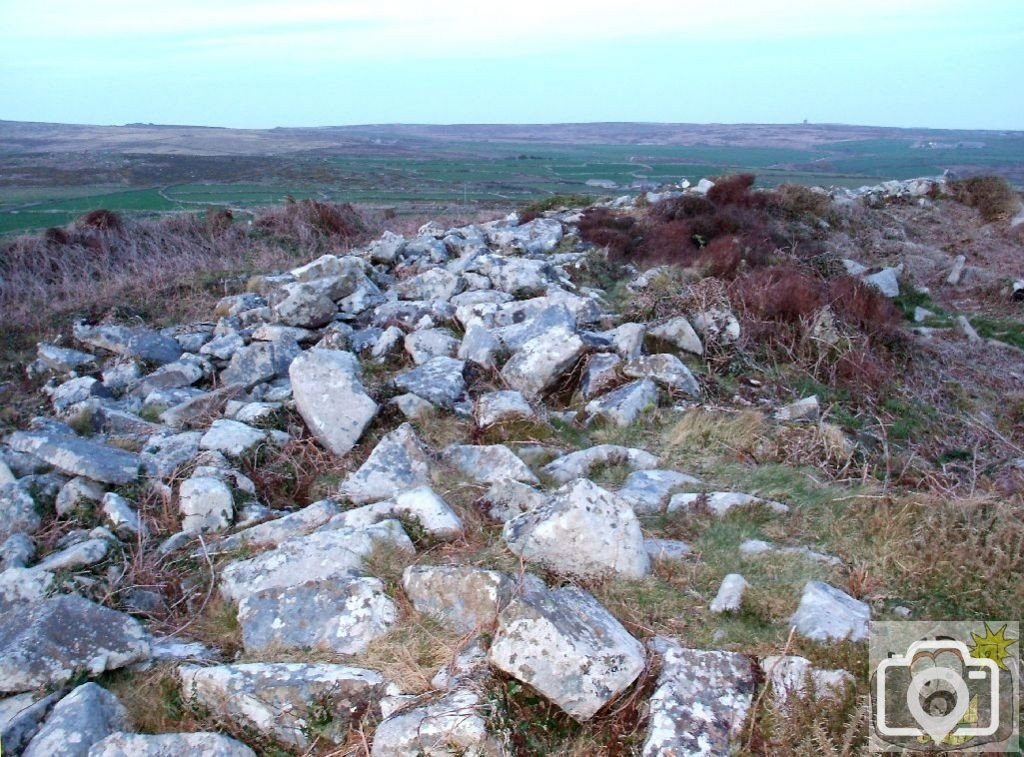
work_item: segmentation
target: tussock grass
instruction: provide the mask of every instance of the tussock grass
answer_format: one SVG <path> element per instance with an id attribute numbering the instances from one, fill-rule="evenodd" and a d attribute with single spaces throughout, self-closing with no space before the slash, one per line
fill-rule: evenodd
<path id="1" fill-rule="evenodd" d="M 451 663 L 465 645 L 467 640 L 430 616 L 420 614 L 410 609 L 401 622 L 388 633 L 372 642 L 365 652 L 350 659 L 348 664 L 354 664 L 378 671 L 401 688 L 404 693 L 419 694 L 432 690 L 431 680 L 441 668 Z"/>

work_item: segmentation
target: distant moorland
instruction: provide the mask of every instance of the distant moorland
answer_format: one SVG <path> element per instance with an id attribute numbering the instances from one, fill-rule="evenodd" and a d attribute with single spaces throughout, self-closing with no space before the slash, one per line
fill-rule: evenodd
<path id="1" fill-rule="evenodd" d="M 142 124 L 119 126 L 85 126 L 0 121 L 0 233 L 58 226 L 93 208 L 140 214 L 202 210 L 214 205 L 240 209 L 278 203 L 289 196 L 442 212 L 452 206 L 509 207 L 554 194 L 618 195 L 650 186 L 745 170 L 755 171 L 761 184 L 795 183 L 854 186 L 952 171 L 959 175 L 996 174 L 1024 187 L 1024 132 L 903 129 L 838 125 L 707 125 L 620 123 L 529 125 L 390 125 L 252 130 Z"/>

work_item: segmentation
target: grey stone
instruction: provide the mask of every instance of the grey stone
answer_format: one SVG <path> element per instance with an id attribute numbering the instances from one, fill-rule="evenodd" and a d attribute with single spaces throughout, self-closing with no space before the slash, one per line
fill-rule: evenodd
<path id="1" fill-rule="evenodd" d="M 561 222 L 556 219 L 538 218 L 521 225 L 511 225 L 500 223 L 486 228 L 486 233 L 490 242 L 499 247 L 510 247 L 531 255 L 537 255 L 549 253 L 555 249 L 561 241 L 564 233 Z"/>
<path id="2" fill-rule="evenodd" d="M 634 470 L 626 479 L 622 487 L 617 493 L 619 497 L 629 503 L 638 514 L 653 514 L 666 508 L 670 496 L 676 489 L 700 484 L 700 480 L 690 475 L 670 470 Z"/>
<path id="3" fill-rule="evenodd" d="M 459 633 L 467 633 L 489 627 L 510 600 L 515 586 L 515 581 L 505 573 L 466 566 L 414 566 L 406 568 L 402 580 L 403 589 L 417 611 L 441 619 Z"/>
<path id="4" fill-rule="evenodd" d="M 222 596 L 231 601 L 239 602 L 247 596 L 262 589 L 285 588 L 306 582 L 363 576 L 365 558 L 378 546 L 385 545 L 410 553 L 416 551 L 398 521 L 388 520 L 363 528 L 349 528 L 327 529 L 285 541 L 275 549 L 247 559 L 230 562 L 221 570 L 219 589 Z"/>
<path id="5" fill-rule="evenodd" d="M 741 574 L 731 573 L 724 577 L 716 595 L 709 607 L 710 612 L 717 614 L 738 612 L 741 607 L 743 596 L 749 584 Z"/>
<path id="6" fill-rule="evenodd" d="M 159 418 L 161 422 L 173 429 L 178 430 L 191 425 L 205 425 L 211 417 L 219 415 L 229 401 L 243 394 L 245 390 L 245 385 L 240 383 L 232 383 L 209 392 L 205 392 L 185 400 L 161 412 Z"/>
<path id="7" fill-rule="evenodd" d="M 645 662 L 644 649 L 608 611 L 589 594 L 575 587 L 567 587 L 550 591 L 534 588 L 513 599 L 499 617 L 499 627 L 489 652 L 489 660 L 494 667 L 531 686 L 578 721 L 585 721 L 632 684 L 643 670 Z"/>
<path id="8" fill-rule="evenodd" d="M 370 351 L 370 357 L 379 362 L 394 354 L 398 351 L 399 345 L 403 343 L 405 332 L 397 326 L 392 325 L 388 327 L 381 333 L 376 342 Z"/>
<path id="9" fill-rule="evenodd" d="M 31 538 L 22 531 L 12 534 L 0 543 L 0 571 L 12 568 L 25 568 L 35 555 L 36 551 L 35 546 Z"/>
<path id="10" fill-rule="evenodd" d="M 682 316 L 678 316 L 658 325 L 647 329 L 647 334 L 649 338 L 669 344 L 682 351 L 702 356 L 704 350 L 701 340 L 688 320 Z"/>
<path id="11" fill-rule="evenodd" d="M 706 509 L 716 516 L 721 517 L 734 508 L 741 508 L 755 506 L 762 506 L 776 513 L 783 514 L 789 511 L 788 505 L 739 492 L 701 492 L 699 493 L 679 493 L 672 496 L 667 507 L 667 512 L 674 512 L 681 509 L 693 510 L 698 509 Z"/>
<path id="12" fill-rule="evenodd" d="M 475 417 L 478 426 L 485 427 L 499 423 L 520 420 L 532 420 L 536 418 L 536 413 L 520 392 L 512 390 L 505 390 L 486 393 L 478 397 L 475 408 Z"/>
<path id="13" fill-rule="evenodd" d="M 790 620 L 799 634 L 814 641 L 822 642 L 843 640 L 860 641 L 867 638 L 871 614 L 869 606 L 865 603 L 855 599 L 839 589 L 819 581 L 809 581 L 804 587 L 799 607 Z"/>
<path id="14" fill-rule="evenodd" d="M 240 334 L 234 332 L 229 334 L 225 334 L 214 338 L 202 346 L 199 351 L 200 355 L 205 355 L 222 360 L 228 360 L 233 356 L 235 352 L 245 347 L 245 340 Z"/>
<path id="15" fill-rule="evenodd" d="M 74 595 L 66 595 L 33 603 L 24 612 L 0 617 L 0 693 L 13 693 L 62 684 L 81 672 L 97 675 L 148 658 L 150 649 L 144 628 L 134 619 Z"/>
<path id="16" fill-rule="evenodd" d="M 314 348 L 304 353 L 293 362 L 289 373 L 297 409 L 316 438 L 336 455 L 345 455 L 353 448 L 377 412 L 378 406 L 366 393 L 361 383 L 358 361 L 352 353 Z"/>
<path id="17" fill-rule="evenodd" d="M 249 527 L 225 538 L 220 544 L 220 548 L 225 551 L 239 548 L 245 545 L 254 547 L 265 546 L 275 546 L 291 538 L 307 534 L 319 528 L 340 512 L 338 505 L 331 500 L 321 500 L 285 516 Z"/>
<path id="18" fill-rule="evenodd" d="M 644 548 L 651 560 L 678 561 L 686 559 L 692 555 L 692 550 L 686 543 L 677 540 L 648 538 L 644 540 Z"/>
<path id="19" fill-rule="evenodd" d="M 516 481 L 505 479 L 493 483 L 488 490 L 481 498 L 481 502 L 488 516 L 494 520 L 504 522 L 522 513 L 527 512 L 543 504 L 547 498 L 545 494 L 526 484 Z"/>
<path id="20" fill-rule="evenodd" d="M 51 405 L 59 416 L 66 417 L 66 413 L 76 405 L 96 397 L 106 396 L 108 393 L 103 385 L 94 378 L 86 376 L 70 379 L 49 391 Z"/>
<path id="21" fill-rule="evenodd" d="M 124 356 L 160 363 L 169 363 L 178 359 L 182 353 L 182 349 L 174 339 L 159 332 L 144 327 L 130 328 L 122 326 L 98 326 L 90 327 L 80 323 L 75 323 L 73 330 L 75 338 L 82 343 Z"/>
<path id="22" fill-rule="evenodd" d="M 407 334 L 404 338 L 404 347 L 417 365 L 421 365 L 436 357 L 453 357 L 458 353 L 460 342 L 445 329 L 424 329 Z"/>
<path id="23" fill-rule="evenodd" d="M 695 313 L 690 316 L 690 320 L 694 328 L 706 344 L 711 343 L 726 346 L 734 344 L 739 339 L 741 331 L 739 322 L 733 313 L 727 309 L 721 308 L 717 308 Z"/>
<path id="24" fill-rule="evenodd" d="M 615 355 L 604 353 L 590 355 L 580 383 L 580 391 L 583 399 L 590 399 L 613 388 L 621 382 L 620 375 L 620 369 L 623 363 L 622 359 Z"/>
<path id="25" fill-rule="evenodd" d="M 417 367 L 399 374 L 394 379 L 394 384 L 403 391 L 415 394 L 442 408 L 450 408 L 465 394 L 466 388 L 463 372 L 465 365 L 463 361 L 443 356 L 437 356 Z"/>
<path id="26" fill-rule="evenodd" d="M 253 452 L 269 439 L 266 431 L 254 428 L 238 421 L 223 418 L 215 420 L 200 440 L 200 448 L 206 450 L 216 450 L 227 456 L 237 458 L 242 457 Z"/>
<path id="27" fill-rule="evenodd" d="M 387 692 L 387 684 L 380 674 L 370 670 L 333 664 L 271 663 L 250 663 L 208 667 L 182 666 L 179 670 L 182 697 L 187 701 L 194 700 L 243 728 L 250 728 L 304 751 L 311 744 L 310 727 L 320 710 L 333 714 L 331 733 L 325 734 L 329 740 L 341 741 L 351 724 L 365 712 L 377 710 L 377 701 Z"/>
<path id="28" fill-rule="evenodd" d="M 755 681 L 751 663 L 745 655 L 722 651 L 708 651 L 684 648 L 672 640 L 658 639 L 663 660 L 657 688 L 650 699 L 650 722 L 642 753 L 646 757 L 673 755 L 725 755 L 735 752 L 748 713 L 752 705 Z"/>
<path id="29" fill-rule="evenodd" d="M 399 428 L 383 437 L 363 464 L 341 484 L 340 493 L 358 504 L 376 502 L 390 498 L 403 491 L 430 484 L 430 462 L 427 451 L 410 424 L 404 423 Z"/>
<path id="30" fill-rule="evenodd" d="M 282 409 L 283 405 L 279 402 L 250 402 L 244 404 L 232 414 L 232 419 L 249 425 L 258 424 L 267 424 L 272 421 Z"/>
<path id="31" fill-rule="evenodd" d="M 0 539 L 6 539 L 16 533 L 34 533 L 40 528 L 42 521 L 34 499 L 23 482 L 17 482 L 0 485 Z"/>
<path id="32" fill-rule="evenodd" d="M 643 379 L 630 383 L 588 402 L 585 409 L 589 415 L 620 427 L 624 427 L 634 424 L 641 414 L 657 406 L 659 395 L 657 385 L 649 379 Z"/>
<path id="33" fill-rule="evenodd" d="M 532 484 L 539 484 L 538 480 L 528 466 L 505 445 L 465 445 L 455 444 L 448 447 L 442 452 L 442 460 L 476 483 L 489 484 L 504 480 L 514 480 Z"/>
<path id="34" fill-rule="evenodd" d="M 65 473 L 74 476 L 79 475 L 100 482 L 119 485 L 132 482 L 138 477 L 140 460 L 135 454 L 94 441 L 62 433 L 28 432 L 18 431 L 7 439 L 12 449 L 32 454 Z"/>
<path id="35" fill-rule="evenodd" d="M 425 534 L 439 540 L 451 540 L 463 535 L 463 524 L 459 517 L 446 502 L 429 487 L 423 486 L 401 492 L 392 499 L 346 511 L 332 518 L 332 526 L 341 527 L 362 527 L 391 518 L 405 518 L 415 522 Z"/>
<path id="36" fill-rule="evenodd" d="M 406 393 L 392 398 L 390 402 L 407 418 L 413 420 L 427 417 L 433 413 L 436 409 L 434 405 L 428 401 L 414 394 Z"/>
<path id="37" fill-rule="evenodd" d="M 128 713 L 116 696 L 94 683 L 90 682 L 77 687 L 55 705 L 37 734 L 31 741 L 23 753 L 23 757 L 86 757 L 92 745 L 110 735 L 127 727 Z"/>
<path id="38" fill-rule="evenodd" d="M 170 479 L 177 470 L 195 458 L 199 453 L 199 443 L 203 433 L 196 431 L 189 431 L 176 434 L 164 434 L 151 436 L 140 453 L 142 464 L 147 474 L 159 479 Z"/>
<path id="39" fill-rule="evenodd" d="M 564 374 L 572 368 L 585 351 L 584 343 L 575 332 L 565 327 L 556 327 L 527 341 L 506 363 L 500 372 L 509 387 L 520 391 L 528 398 L 534 400 L 538 399 L 558 382 Z"/>
<path id="40" fill-rule="evenodd" d="M 97 360 L 94 355 L 73 349 L 61 347 L 46 343 L 37 343 L 37 358 L 51 370 L 60 373 L 91 371 L 97 369 Z"/>
<path id="41" fill-rule="evenodd" d="M 14 755 L 18 755 L 36 733 L 42 721 L 51 708 L 59 699 L 63 692 L 59 691 L 45 696 L 40 696 L 34 693 L 25 693 L 5 698 L 0 698 L 0 745 Z"/>
<path id="42" fill-rule="evenodd" d="M 221 372 L 221 382 L 226 385 L 239 384 L 246 388 L 289 374 L 290 364 L 301 354 L 301 349 L 295 340 L 284 338 L 274 342 L 254 342 L 243 348 L 236 350 L 232 356 L 229 365 Z"/>
<path id="43" fill-rule="evenodd" d="M 370 577 L 344 577 L 307 582 L 285 587 L 270 588 L 248 594 L 239 603 L 238 620 L 241 625 L 245 650 L 251 654 L 292 650 L 313 649 L 341 654 L 361 654 L 373 640 L 388 632 L 397 620 L 398 613 L 395 605 L 385 593 L 383 584 L 379 579 Z"/>
<path id="44" fill-rule="evenodd" d="M 64 548 L 47 556 L 34 569 L 53 572 L 66 571 L 72 571 L 98 563 L 105 559 L 110 548 L 110 541 L 104 538 L 90 538 Z"/>
<path id="45" fill-rule="evenodd" d="M 200 381 L 212 373 L 212 368 L 208 362 L 187 354 L 184 358 L 161 366 L 152 372 L 142 377 L 132 389 L 132 393 L 142 398 L 154 391 L 178 388 L 190 386 Z"/>
<path id="46" fill-rule="evenodd" d="M 37 568 L 9 567 L 0 572 L 0 613 L 7 613 L 15 609 L 20 608 L 38 601 L 49 595 L 55 583 L 55 578 L 53 574 Z"/>
<path id="47" fill-rule="evenodd" d="M 900 285 L 899 280 L 903 270 L 902 264 L 895 267 L 884 268 L 877 272 L 863 277 L 864 283 L 875 288 L 888 298 L 897 298 L 900 294 Z"/>
<path id="48" fill-rule="evenodd" d="M 788 421 L 813 421 L 819 418 L 820 407 L 817 395 L 812 395 L 779 408 L 773 415 L 776 420 L 785 422 Z"/>
<path id="49" fill-rule="evenodd" d="M 283 286 L 281 292 L 283 299 L 274 306 L 274 314 L 279 321 L 289 326 L 309 328 L 316 328 L 329 323 L 337 312 L 337 306 L 324 287 L 312 282 L 297 282 Z"/>
<path id="50" fill-rule="evenodd" d="M 613 329 L 604 332 L 604 336 L 610 340 L 615 351 L 619 357 L 625 360 L 630 360 L 642 355 L 643 346 L 647 331 L 647 324 L 629 322 L 622 324 Z"/>
<path id="51" fill-rule="evenodd" d="M 611 493 L 584 478 L 560 488 L 543 504 L 506 522 L 503 529 L 503 537 L 510 551 L 526 560 L 538 563 L 558 574 L 583 577 L 599 577 L 613 574 L 629 578 L 641 578 L 650 571 L 650 559 L 646 551 L 639 521 L 630 507 Z"/>
<path id="52" fill-rule="evenodd" d="M 761 667 L 767 680 L 771 685 L 775 700 L 785 710 L 792 697 L 803 697 L 808 694 L 807 683 L 810 678 L 816 699 L 832 698 L 837 700 L 855 680 L 852 674 L 843 669 L 824 670 L 813 667 L 810 661 L 804 657 L 793 655 L 770 655 L 761 660 Z"/>
<path id="53" fill-rule="evenodd" d="M 655 355 L 637 357 L 626 363 L 622 370 L 625 375 L 631 378 L 649 378 L 673 392 L 696 398 L 700 397 L 700 386 L 696 379 L 690 371 L 675 355 L 667 354 L 657 354 Z"/>
<path id="54" fill-rule="evenodd" d="M 182 757 L 182 755 L 194 755 L 198 757 L 256 757 L 256 753 L 246 745 L 225 735 L 209 732 L 175 733 L 148 735 L 118 732 L 93 745 L 88 753 L 88 757 Z"/>
<path id="55" fill-rule="evenodd" d="M 179 491 L 179 510 L 182 515 L 182 531 L 186 533 L 195 533 L 224 531 L 230 527 L 234 517 L 234 498 L 231 488 L 224 482 L 218 478 L 210 476 L 194 476 L 182 482 Z"/>
<path id="56" fill-rule="evenodd" d="M 576 318 L 564 304 L 555 304 L 544 308 L 521 321 L 497 328 L 492 332 L 505 348 L 512 352 L 519 350 L 528 342 L 554 329 L 564 329 L 570 332 L 577 332 L 577 326 Z"/>
<path id="57" fill-rule="evenodd" d="M 371 242 L 367 249 L 370 259 L 376 263 L 393 263 L 398 258 L 406 243 L 406 239 L 402 236 L 390 231 L 385 231 L 379 239 Z"/>
<path id="58" fill-rule="evenodd" d="M 487 707 L 480 694 L 469 689 L 459 689 L 433 702 L 402 710 L 381 722 L 374 733 L 371 757 L 414 757 L 420 755 L 463 755 L 475 757 L 496 757 L 505 753 L 488 733 L 485 717 Z"/>
<path id="59" fill-rule="evenodd" d="M 607 466 L 626 466 L 633 470 L 648 470 L 656 468 L 660 462 L 657 457 L 644 450 L 609 444 L 603 444 L 566 454 L 554 460 L 542 468 L 543 473 L 559 483 L 566 483 L 575 479 L 587 477 L 594 468 Z"/>
<path id="60" fill-rule="evenodd" d="M 489 368 L 495 367 L 497 354 L 500 349 L 500 344 L 497 338 L 477 319 L 473 319 L 468 324 L 457 352 L 457 357 L 461 360 L 472 362 L 478 365 Z"/>
<path id="61" fill-rule="evenodd" d="M 467 287 L 465 279 L 461 276 L 441 268 L 430 268 L 424 272 L 399 282 L 394 288 L 400 299 L 413 300 L 432 300 L 437 299 L 447 301 Z"/>

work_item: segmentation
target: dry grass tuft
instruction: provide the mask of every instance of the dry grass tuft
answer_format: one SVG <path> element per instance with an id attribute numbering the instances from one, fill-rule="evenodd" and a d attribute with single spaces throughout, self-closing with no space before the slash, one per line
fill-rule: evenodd
<path id="1" fill-rule="evenodd" d="M 686 412 L 667 434 L 667 439 L 670 446 L 710 454 L 740 450 L 745 449 L 764 433 L 767 427 L 767 421 L 764 415 L 757 411 L 749 410 L 734 412 L 704 408 L 695 408 Z"/>
<path id="2" fill-rule="evenodd" d="M 986 222 L 1002 221 L 1012 216 L 1021 206 L 1020 196 L 1004 178 L 993 176 L 980 176 L 949 183 L 949 189 L 955 199 L 971 207 L 977 208 Z"/>
<path id="3" fill-rule="evenodd" d="M 406 616 L 401 623 L 385 635 L 374 640 L 363 654 L 356 656 L 353 663 L 378 671 L 388 679 L 398 685 L 404 693 L 419 694 L 432 690 L 431 680 L 441 668 L 451 663 L 459 653 L 467 640 L 432 618 L 408 609 Z"/>

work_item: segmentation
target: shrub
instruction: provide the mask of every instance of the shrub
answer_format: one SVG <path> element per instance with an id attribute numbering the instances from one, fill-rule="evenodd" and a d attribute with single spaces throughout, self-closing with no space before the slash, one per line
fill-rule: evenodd
<path id="1" fill-rule="evenodd" d="M 546 211 L 562 208 L 568 209 L 573 208 L 587 207 L 591 204 L 592 198 L 586 195 L 574 194 L 557 194 L 549 197 L 528 203 L 519 212 L 520 223 L 526 223 L 538 217 Z"/>
<path id="2" fill-rule="evenodd" d="M 752 173 L 741 173 L 716 178 L 714 185 L 707 193 L 707 199 L 717 206 L 736 205 L 750 205 L 750 190 L 754 183 L 756 178 Z"/>
<path id="3" fill-rule="evenodd" d="M 715 209 L 714 204 L 704 196 L 687 194 L 677 198 L 669 198 L 661 201 L 649 207 L 648 214 L 652 219 L 660 221 L 683 220 L 713 213 Z"/>
<path id="4" fill-rule="evenodd" d="M 831 281 L 829 288 L 829 298 L 831 306 L 836 315 L 873 338 L 884 340 L 889 340 L 897 334 L 902 317 L 900 309 L 874 287 L 850 276 L 841 276 Z"/>
<path id="5" fill-rule="evenodd" d="M 638 240 L 634 230 L 636 223 L 635 218 L 617 214 L 606 208 L 595 207 L 587 210 L 580 219 L 578 226 L 580 236 L 583 240 L 601 247 L 607 247 L 612 257 L 623 257 L 634 251 Z"/>
<path id="6" fill-rule="evenodd" d="M 986 222 L 1005 220 L 1015 213 L 1020 205 L 1020 197 L 1004 178 L 993 176 L 980 176 L 962 180 L 955 181 L 950 184 L 950 189 L 954 198 L 963 203 L 978 210 Z"/>
<path id="7" fill-rule="evenodd" d="M 78 219 L 77 223 L 82 226 L 104 231 L 122 232 L 124 226 L 120 215 L 112 211 L 105 209 L 98 209 L 87 212 Z"/>
<path id="8" fill-rule="evenodd" d="M 636 256 L 646 264 L 660 264 L 671 263 L 686 266 L 693 263 L 697 256 L 697 248 L 693 241 L 693 231 L 689 221 L 673 220 L 653 226 L 644 236 L 643 242 L 636 248 Z"/>
<path id="9" fill-rule="evenodd" d="M 822 307 L 826 299 L 825 286 L 819 281 L 812 278 L 794 265 L 788 264 L 752 271 L 738 280 L 733 287 L 734 298 L 745 312 L 760 319 L 795 323 L 810 316 Z"/>
<path id="10" fill-rule="evenodd" d="M 833 208 L 830 198 L 825 194 L 801 185 L 783 184 L 771 191 L 759 193 L 758 196 L 768 211 L 785 218 L 796 220 L 808 218 L 824 218 L 828 216 Z"/>

